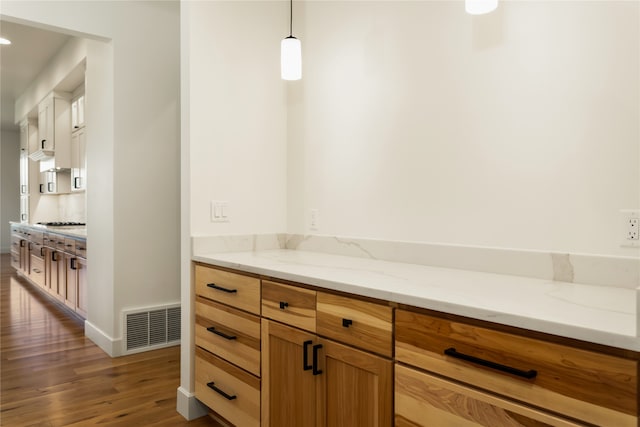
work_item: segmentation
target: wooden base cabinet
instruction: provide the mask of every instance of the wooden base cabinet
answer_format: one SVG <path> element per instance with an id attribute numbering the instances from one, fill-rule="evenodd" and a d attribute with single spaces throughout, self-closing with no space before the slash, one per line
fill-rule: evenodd
<path id="1" fill-rule="evenodd" d="M 262 328 L 263 340 L 262 347 L 263 379 L 262 398 L 262 426 L 281 427 L 292 426 L 371 427 L 392 425 L 392 362 L 384 358 L 325 339 L 320 338 L 316 335 L 263 319 Z"/>

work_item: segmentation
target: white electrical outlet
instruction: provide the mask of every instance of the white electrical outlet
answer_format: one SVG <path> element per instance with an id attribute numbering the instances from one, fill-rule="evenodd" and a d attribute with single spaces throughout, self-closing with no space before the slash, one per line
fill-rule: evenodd
<path id="1" fill-rule="evenodd" d="M 229 209 L 229 201 L 217 201 L 213 200 L 215 201 L 211 201 L 211 205 L 210 218 L 211 222 L 230 222 Z"/>
<path id="2" fill-rule="evenodd" d="M 630 247 L 636 247 L 640 246 L 640 210 L 631 210 L 628 209 L 620 211 L 621 215 L 621 234 L 623 238 L 621 246 Z"/>
<path id="3" fill-rule="evenodd" d="M 319 229 L 319 214 L 318 209 L 311 209 L 310 212 L 310 229 L 316 231 Z"/>

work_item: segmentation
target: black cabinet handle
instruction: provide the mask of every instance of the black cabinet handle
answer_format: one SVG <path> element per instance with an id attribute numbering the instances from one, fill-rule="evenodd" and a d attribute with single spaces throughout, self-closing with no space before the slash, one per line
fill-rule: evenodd
<path id="1" fill-rule="evenodd" d="M 307 363 L 308 355 L 308 346 L 312 344 L 312 340 L 308 340 L 303 343 L 303 370 L 308 371 L 306 370 L 310 370 L 314 367 L 312 365 L 308 365 Z"/>
<path id="2" fill-rule="evenodd" d="M 39 187 L 39 191 L 40 193 L 44 193 L 44 188 L 43 190 L 44 184 L 40 184 Z"/>
<path id="3" fill-rule="evenodd" d="M 70 268 L 73 270 L 77 270 L 77 259 L 75 258 L 71 258 L 70 261 Z"/>
<path id="4" fill-rule="evenodd" d="M 53 251 L 51 253 L 51 261 L 55 261 L 54 262 L 58 261 L 57 254 L 57 252 Z"/>
<path id="5" fill-rule="evenodd" d="M 280 309 L 284 310 L 285 308 L 289 306 L 290 305 L 286 302 L 280 301 L 279 304 Z"/>
<path id="6" fill-rule="evenodd" d="M 318 352 L 323 346 L 322 344 L 318 344 L 313 346 L 313 370 L 312 372 L 314 376 L 317 375 L 321 374 L 323 371 L 319 369 L 318 368 Z"/>
<path id="7" fill-rule="evenodd" d="M 80 177 L 74 177 L 74 188 L 76 189 L 80 188 Z"/>
<path id="8" fill-rule="evenodd" d="M 44 149 L 45 147 L 46 139 L 43 139 L 41 142 L 41 148 Z"/>
<path id="9" fill-rule="evenodd" d="M 228 293 L 237 293 L 237 289 L 230 289 L 222 287 L 219 286 L 213 283 L 209 283 L 208 285 L 207 283 L 207 287 L 221 291 Z"/>
<path id="10" fill-rule="evenodd" d="M 228 335 L 215 329 L 215 327 L 211 327 L 207 328 L 208 331 L 213 333 L 224 338 L 228 340 L 235 340 L 237 337 L 233 335 Z"/>
<path id="11" fill-rule="evenodd" d="M 235 395 L 230 395 L 225 392 L 217 387 L 216 387 L 214 382 L 211 382 L 207 383 L 207 386 L 212 389 L 216 392 L 224 397 L 228 400 L 233 400 L 237 398 L 237 396 Z"/>
<path id="12" fill-rule="evenodd" d="M 28 249 L 29 251 L 33 250 L 33 244 L 34 243 L 30 242 L 28 244 Z"/>
<path id="13" fill-rule="evenodd" d="M 25 247 L 25 245 L 26 241 L 24 240 L 20 240 L 20 247 Z"/>
<path id="14" fill-rule="evenodd" d="M 444 350 L 444 354 L 455 358 L 471 362 L 482 366 L 487 367 L 528 379 L 534 379 L 537 375 L 537 370 L 530 370 L 526 371 L 489 361 L 465 354 L 457 352 L 454 347 Z"/>
<path id="15" fill-rule="evenodd" d="M 353 324 L 353 321 L 351 319 L 347 319 L 343 318 L 342 321 L 342 326 L 346 328 L 347 328 Z"/>
<path id="16" fill-rule="evenodd" d="M 44 251 L 44 249 L 46 248 L 42 247 L 40 249 L 40 255 L 44 257 L 45 256 Z"/>

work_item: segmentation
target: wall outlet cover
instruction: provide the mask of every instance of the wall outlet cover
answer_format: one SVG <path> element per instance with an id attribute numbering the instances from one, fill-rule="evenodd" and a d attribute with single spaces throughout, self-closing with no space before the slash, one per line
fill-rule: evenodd
<path id="1" fill-rule="evenodd" d="M 626 247 L 640 247 L 640 209 L 624 209 L 620 211 L 620 236 L 622 237 L 621 246 Z"/>

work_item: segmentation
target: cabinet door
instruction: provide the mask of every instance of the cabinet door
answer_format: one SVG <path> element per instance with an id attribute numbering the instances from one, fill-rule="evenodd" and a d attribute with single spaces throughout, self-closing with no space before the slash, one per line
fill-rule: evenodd
<path id="1" fill-rule="evenodd" d="M 29 197 L 28 195 L 26 196 L 20 196 L 20 221 L 24 223 L 28 223 L 29 221 Z"/>
<path id="2" fill-rule="evenodd" d="M 325 402 L 323 415 L 324 421 L 323 425 L 334 427 L 390 427 L 392 423 L 393 364 L 390 360 L 325 339 L 321 341 L 323 357 L 321 367 L 322 371 L 323 395 L 321 400 Z"/>
<path id="3" fill-rule="evenodd" d="M 54 111 L 53 98 L 47 98 L 39 105 L 38 118 L 38 149 L 54 150 Z"/>
<path id="4" fill-rule="evenodd" d="M 263 319 L 262 328 L 262 427 L 294 427 L 319 425 L 320 413 L 317 409 L 317 400 L 321 395 L 321 375 L 314 375 L 312 356 L 314 347 L 318 340 L 315 335 Z"/>
<path id="5" fill-rule="evenodd" d="M 66 300 L 66 289 L 67 273 L 66 262 L 65 257 L 63 252 L 56 251 L 54 257 L 53 262 L 55 262 L 55 268 L 58 273 L 57 288 L 56 295 L 57 299 L 63 302 Z"/>
<path id="6" fill-rule="evenodd" d="M 75 310 L 77 306 L 77 283 L 78 279 L 77 274 L 77 259 L 74 255 L 64 254 L 66 272 L 65 293 L 65 304 L 69 307 Z"/>
<path id="7" fill-rule="evenodd" d="M 77 303 L 76 312 L 80 315 L 85 318 L 87 317 L 88 300 L 87 271 L 87 263 L 86 259 L 82 258 L 77 258 L 76 269 L 77 267 Z"/>
<path id="8" fill-rule="evenodd" d="M 76 191 L 85 189 L 86 163 L 86 141 L 84 128 L 74 132 L 71 138 L 71 162 L 72 167 L 71 174 L 71 190 Z"/>
<path id="9" fill-rule="evenodd" d="M 26 149 L 21 149 L 20 154 L 19 166 L 20 170 L 20 187 L 19 191 L 21 196 L 28 195 L 29 193 L 29 162 L 28 153 Z"/>

